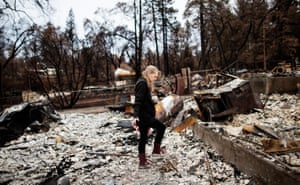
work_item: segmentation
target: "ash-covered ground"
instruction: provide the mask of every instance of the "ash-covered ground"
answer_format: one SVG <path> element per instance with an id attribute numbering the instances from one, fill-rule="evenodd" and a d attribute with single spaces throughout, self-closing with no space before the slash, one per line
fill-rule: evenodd
<path id="1" fill-rule="evenodd" d="M 200 140 L 195 140 L 191 127 L 180 133 L 174 132 L 168 126 L 162 145 L 166 147 L 166 153 L 163 160 L 157 161 L 151 158 L 154 132 L 150 137 L 146 150 L 152 164 L 150 169 L 139 169 L 137 153 L 138 133 L 127 126 L 131 117 L 120 112 L 107 111 L 107 112 L 90 114 L 65 112 L 61 112 L 62 122 L 52 123 L 49 131 L 35 134 L 27 133 L 15 140 L 8 143 L 0 149 L 0 184 L 18 185 L 53 184 L 70 184 L 78 185 L 86 184 L 93 185 L 154 184 L 207 185 L 215 183 L 219 185 L 245 184 L 256 184 L 254 179 L 241 172 L 225 160 L 210 147 L 206 145 Z M 290 117 L 281 115 L 287 113 L 280 110 L 292 109 L 290 119 L 297 119 L 291 122 L 299 127 L 299 97 L 287 95 L 283 98 L 279 94 L 271 97 L 265 109 L 271 112 L 263 112 L 264 116 L 253 116 L 261 113 L 255 113 L 243 116 L 243 120 L 237 119 L 242 117 L 238 114 L 234 121 L 252 121 L 256 120 L 268 122 L 274 120 Z M 276 110 L 276 114 L 271 114 L 272 110 Z M 272 115 L 272 119 L 265 116 Z M 289 101 L 295 102 L 290 105 Z"/>

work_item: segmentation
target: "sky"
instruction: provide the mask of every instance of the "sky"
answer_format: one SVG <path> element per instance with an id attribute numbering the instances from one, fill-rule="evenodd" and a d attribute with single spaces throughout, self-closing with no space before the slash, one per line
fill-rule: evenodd
<path id="1" fill-rule="evenodd" d="M 133 0 L 51 0 L 50 2 L 54 9 L 54 13 L 50 16 L 50 20 L 55 26 L 59 26 L 62 28 L 64 28 L 66 24 L 66 20 L 68 16 L 69 10 L 72 8 L 75 16 L 76 28 L 79 37 L 83 38 L 84 33 L 83 32 L 83 21 L 87 18 L 93 21 L 97 21 L 101 22 L 100 18 L 95 15 L 95 11 L 99 8 L 106 9 L 108 10 L 114 8 L 117 2 L 133 2 Z M 182 20 L 182 15 L 185 8 L 186 2 L 189 0 L 174 0 L 174 7 L 179 10 L 177 16 L 178 20 Z M 123 23 L 127 21 L 133 24 L 133 20 L 125 20 L 126 18 L 116 15 L 113 17 L 109 17 L 107 18 L 114 21 L 111 22 L 119 22 Z M 230 0 L 230 3 L 234 5 L 236 0 Z M 120 23 L 116 23 L 116 24 L 120 25 Z"/>
<path id="2" fill-rule="evenodd" d="M 133 2 L 133 0 L 52 0 L 51 3 L 55 11 L 50 17 L 50 21 L 56 26 L 61 26 L 59 27 L 64 28 L 66 24 L 66 19 L 70 10 L 72 7 L 73 13 L 74 11 L 77 32 L 79 36 L 79 37 L 83 37 L 83 21 L 87 18 L 92 19 L 90 20 L 96 19 L 95 12 L 98 8 L 102 7 L 100 8 L 110 9 L 114 8 L 117 2 Z M 178 16 L 181 16 L 187 0 L 175 0 L 174 6 L 179 10 Z M 110 17 L 112 18 L 116 21 L 124 21 L 119 19 L 121 18 L 120 17 L 116 16 L 114 17 Z M 99 16 L 98 19 L 96 20 L 99 20 Z"/>

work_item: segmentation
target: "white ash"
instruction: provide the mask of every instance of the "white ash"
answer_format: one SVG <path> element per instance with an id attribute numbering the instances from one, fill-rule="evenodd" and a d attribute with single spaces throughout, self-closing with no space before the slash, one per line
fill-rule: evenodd
<path id="1" fill-rule="evenodd" d="M 231 164 L 227 163 L 216 153 L 202 142 L 198 140 L 193 139 L 192 131 L 188 129 L 181 134 L 170 131 L 169 126 L 166 132 L 162 145 L 167 148 L 166 160 L 152 165 L 150 169 L 142 170 L 138 168 L 137 139 L 138 133 L 127 128 L 123 128 L 117 127 L 118 121 L 131 118 L 119 112 L 106 112 L 97 114 L 61 113 L 63 120 L 61 124 L 52 124 L 51 128 L 48 132 L 35 134 L 31 135 L 27 133 L 16 140 L 12 141 L 0 149 L 0 183 L 12 185 L 33 184 L 47 184 L 51 180 L 58 182 L 69 181 L 71 185 L 92 184 L 118 184 L 179 184 L 183 185 L 190 184 L 210 184 L 212 180 L 218 184 L 248 184 L 252 179 L 236 170 Z M 173 167 L 168 171 L 164 171 L 160 170 L 165 163 L 176 158 L 175 170 Z M 151 157 L 153 142 L 153 137 L 150 137 L 146 150 L 150 160 L 153 161 Z M 46 180 L 46 176 L 55 178 Z"/>
<path id="2" fill-rule="evenodd" d="M 298 141 L 300 140 L 300 103 L 299 96 L 295 95 L 285 94 L 273 94 L 268 97 L 261 95 L 262 102 L 266 102 L 264 109 L 259 111 L 248 114 L 240 114 L 234 115 L 233 120 L 229 122 L 229 121 L 222 124 L 224 127 L 228 127 L 234 126 L 238 128 L 247 125 L 259 125 L 264 126 L 270 128 L 278 135 L 279 139 L 289 139 L 293 140 Z M 261 153 L 265 157 L 271 160 L 279 163 L 279 165 L 283 165 L 286 167 L 300 172 L 300 152 L 294 152 L 278 153 L 273 153 L 269 154 L 265 153 Z M 228 132 L 225 134 L 229 134 L 232 139 L 241 143 L 246 146 L 251 150 L 261 152 L 263 152 L 263 149 L 261 141 L 263 139 L 270 138 L 266 135 L 262 134 L 259 136 L 252 134 L 246 134 L 241 132 L 238 136 L 234 135 Z"/>

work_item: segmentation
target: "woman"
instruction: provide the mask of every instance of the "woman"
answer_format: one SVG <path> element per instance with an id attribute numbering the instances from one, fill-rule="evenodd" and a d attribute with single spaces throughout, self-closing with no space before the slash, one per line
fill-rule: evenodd
<path id="1" fill-rule="evenodd" d="M 139 168 L 145 168 L 149 166 L 149 164 L 147 161 L 145 151 L 148 138 L 148 129 L 153 127 L 156 131 L 156 135 L 154 141 L 153 154 L 160 154 L 161 150 L 160 146 L 165 132 L 166 126 L 155 118 L 155 103 L 153 102 L 151 93 L 154 89 L 154 81 L 160 77 L 160 72 L 154 65 L 148 65 L 142 73 L 142 77 L 137 80 L 135 87 L 135 97 L 134 114 L 134 118 L 131 123 L 134 128 L 138 127 L 140 132 L 140 140 L 138 145 L 139 161 Z"/>

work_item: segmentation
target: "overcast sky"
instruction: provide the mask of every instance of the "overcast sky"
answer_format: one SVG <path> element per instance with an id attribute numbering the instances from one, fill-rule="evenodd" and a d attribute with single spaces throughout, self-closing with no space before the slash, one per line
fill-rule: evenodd
<path id="1" fill-rule="evenodd" d="M 111 9 L 114 8 L 117 2 L 133 2 L 133 0 L 54 0 L 50 2 L 55 9 L 55 13 L 51 16 L 51 21 L 55 26 L 59 26 L 63 28 L 64 28 L 66 24 L 66 19 L 68 15 L 70 9 L 72 8 L 75 16 L 76 26 L 77 31 L 80 37 L 83 35 L 83 23 L 84 19 L 88 18 L 92 20 L 96 18 L 94 14 L 98 7 L 99 8 Z M 174 6 L 180 11 L 178 16 L 181 16 L 187 0 L 175 0 Z M 113 19 L 121 21 L 125 21 L 124 20 L 120 20 L 120 17 L 116 16 L 117 17 L 112 17 Z M 99 20 L 99 17 L 96 19 Z"/>
<path id="2" fill-rule="evenodd" d="M 64 28 L 66 24 L 66 19 L 68 15 L 70 9 L 72 8 L 75 16 L 76 26 L 77 31 L 80 37 L 84 36 L 83 35 L 83 21 L 87 18 L 91 20 L 95 20 L 99 21 L 99 16 L 97 17 L 95 16 L 95 12 L 98 8 L 109 9 L 114 8 L 117 2 L 133 2 L 133 0 L 52 0 L 51 3 L 55 10 L 54 14 L 49 17 L 51 17 L 50 21 L 56 26 L 61 26 L 59 27 Z M 179 10 L 177 17 L 180 21 L 182 18 L 182 16 L 187 0 L 174 0 L 174 7 Z M 120 20 L 120 16 L 117 15 L 113 17 L 109 17 L 109 19 L 122 22 L 123 23 L 127 21 L 122 16 Z M 231 4 L 236 0 L 230 0 Z M 131 20 L 129 21 L 133 24 Z"/>

